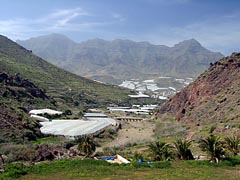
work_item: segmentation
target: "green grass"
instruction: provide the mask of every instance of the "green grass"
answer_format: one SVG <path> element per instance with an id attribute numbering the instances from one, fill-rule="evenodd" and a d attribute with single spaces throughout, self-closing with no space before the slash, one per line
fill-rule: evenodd
<path id="1" fill-rule="evenodd" d="M 42 163 L 27 167 L 22 165 L 11 164 L 6 168 L 6 172 L 0 174 L 0 180 L 11 180 L 15 179 L 26 180 L 39 180 L 48 179 L 55 180 L 62 179 L 69 180 L 67 179 L 76 180 L 82 179 L 101 180 L 108 180 L 115 179 L 113 180 L 130 179 L 138 180 L 151 179 L 159 180 L 162 179 L 172 180 L 185 179 L 195 179 L 204 180 L 208 179 L 215 180 L 236 180 L 240 178 L 240 172 L 239 174 L 240 166 L 235 165 L 240 163 L 239 159 L 224 161 L 217 165 L 206 161 L 180 161 L 169 163 L 171 162 L 160 162 L 151 164 L 143 163 L 144 164 L 133 163 L 126 165 L 110 164 L 104 161 L 98 161 L 90 159 L 80 160 L 79 158 L 74 160 L 61 160 L 53 162 Z M 236 162 L 232 164 L 228 162 Z"/>
<path id="2" fill-rule="evenodd" d="M 33 144 L 37 144 L 48 143 L 61 143 L 62 142 L 62 138 L 61 137 L 53 136 L 48 136 L 50 137 L 39 138 L 34 141 L 32 141 Z"/>

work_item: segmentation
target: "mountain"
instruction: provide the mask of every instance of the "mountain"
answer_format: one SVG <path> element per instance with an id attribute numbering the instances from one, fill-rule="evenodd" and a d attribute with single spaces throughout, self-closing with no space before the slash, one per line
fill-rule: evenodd
<path id="1" fill-rule="evenodd" d="M 64 60 L 68 59 L 72 52 L 77 45 L 78 44 L 74 42 L 65 36 L 57 34 L 52 34 L 49 36 L 43 36 L 29 39 L 29 41 L 20 41 L 16 41 L 22 46 L 28 48 L 26 49 L 31 49 L 35 51 L 33 52 L 44 59 L 50 59 L 52 63 L 56 64 L 59 63 Z"/>
<path id="2" fill-rule="evenodd" d="M 56 34 L 53 34 L 34 38 L 24 41 L 16 41 L 20 44 L 34 53 L 54 64 L 76 74 L 105 82 L 118 84 L 123 80 L 137 78 L 144 79 L 162 76 L 189 77 L 196 77 L 206 69 L 209 65 L 209 63 L 214 62 L 224 56 L 220 53 L 214 53 L 201 46 L 200 43 L 193 39 L 183 41 L 172 47 L 168 47 L 163 45 L 154 45 L 147 42 L 136 42 L 128 40 L 119 40 L 107 41 L 100 39 L 89 40 L 78 44 L 62 35 Z"/>
<path id="3" fill-rule="evenodd" d="M 202 74 L 192 83 L 166 102 L 163 106 L 161 106 L 157 113 L 157 117 L 163 121 L 169 118 L 175 119 L 179 122 L 183 122 L 187 124 L 191 124 L 196 127 L 204 127 L 208 129 L 212 126 L 217 128 L 221 134 L 226 130 L 226 127 L 230 128 L 229 127 L 237 132 L 239 131 L 240 111 L 240 53 L 233 53 L 231 56 L 223 58 L 211 65 L 211 67 Z"/>
<path id="4" fill-rule="evenodd" d="M 78 76 L 61 69 L 32 54 L 32 52 L 20 46 L 16 43 L 3 36 L 0 36 L 0 73 L 5 73 L 11 75 L 17 74 L 22 78 L 27 80 L 32 83 L 43 91 L 49 97 L 55 102 L 54 105 L 51 103 L 46 103 L 44 107 L 52 107 L 59 108 L 62 110 L 74 107 L 76 110 L 80 111 L 88 107 L 92 107 L 105 106 L 110 103 L 120 103 L 127 99 L 127 95 L 129 94 L 129 90 L 120 89 L 113 86 L 107 85 Z M 32 107 L 43 106 L 37 103 L 36 104 L 28 102 L 24 105 Z M 47 100 L 43 102 L 51 102 Z"/>

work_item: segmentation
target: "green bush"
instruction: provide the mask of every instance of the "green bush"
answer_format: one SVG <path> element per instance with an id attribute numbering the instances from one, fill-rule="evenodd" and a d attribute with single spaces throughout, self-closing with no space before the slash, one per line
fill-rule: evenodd
<path id="1" fill-rule="evenodd" d="M 167 168 L 171 167 L 171 163 L 168 161 L 164 161 L 162 162 L 154 162 L 152 165 L 152 167 L 157 168 L 164 169 L 162 168 Z"/>
<path id="2" fill-rule="evenodd" d="M 136 162 L 132 162 L 131 165 L 132 167 L 137 168 L 147 168 L 145 167 L 150 168 L 151 168 L 151 164 L 145 163 L 147 162 L 140 163 Z"/>
<path id="3" fill-rule="evenodd" d="M 4 177 L 2 178 L 11 178 L 16 179 L 22 176 L 23 175 L 27 174 L 28 170 L 28 167 L 27 167 L 22 164 L 8 164 L 5 169 Z"/>
<path id="4" fill-rule="evenodd" d="M 223 162 L 230 162 L 228 163 L 232 166 L 240 165 L 240 157 L 230 157 L 226 158 Z"/>
<path id="5" fill-rule="evenodd" d="M 197 166 L 209 166 L 220 167 L 224 167 L 240 165 L 240 157 L 229 157 L 227 158 L 222 161 L 218 163 L 213 163 L 209 161 L 195 161 L 197 160 L 186 161 L 186 163 L 196 167 Z"/>

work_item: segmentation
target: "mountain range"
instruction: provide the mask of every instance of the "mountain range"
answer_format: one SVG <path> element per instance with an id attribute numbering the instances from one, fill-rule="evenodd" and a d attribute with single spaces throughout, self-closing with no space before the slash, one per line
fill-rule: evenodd
<path id="1" fill-rule="evenodd" d="M 135 79 L 146 79 L 160 76 L 187 77 L 191 77 L 195 78 L 210 66 L 209 65 L 224 56 L 220 53 L 215 53 L 210 51 L 205 48 L 197 41 L 193 39 L 183 41 L 171 47 L 160 45 L 154 45 L 147 42 L 137 42 L 126 40 L 117 39 L 112 41 L 107 41 L 100 39 L 95 39 L 77 43 L 63 35 L 57 34 L 49 34 L 51 35 L 42 36 L 23 41 L 18 40 L 17 43 L 30 50 L 35 54 L 60 67 L 73 73 L 86 77 L 107 83 L 120 84 L 122 80 Z"/>

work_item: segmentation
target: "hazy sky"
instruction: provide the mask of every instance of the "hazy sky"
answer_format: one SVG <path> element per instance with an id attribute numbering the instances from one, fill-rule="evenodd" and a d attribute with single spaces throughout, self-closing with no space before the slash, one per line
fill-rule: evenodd
<path id="1" fill-rule="evenodd" d="M 117 39 L 128 39 L 138 41 L 148 41 L 154 44 L 162 44 L 171 46 L 180 41 L 187 39 L 194 38 L 207 48 L 213 51 L 219 51 L 227 55 L 234 51 L 240 51 L 240 0 L 1 0 L 0 13 L 0 34 L 7 36 L 12 40 L 21 39 L 27 39 L 31 37 L 53 33 L 59 33 L 64 34 L 73 40 L 77 42 L 89 39 L 100 38 L 108 40 Z"/>

